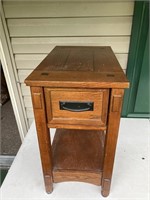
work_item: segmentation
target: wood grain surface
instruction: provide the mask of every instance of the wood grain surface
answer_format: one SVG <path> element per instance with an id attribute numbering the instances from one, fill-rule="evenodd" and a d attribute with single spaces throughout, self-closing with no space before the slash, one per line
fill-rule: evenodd
<path id="1" fill-rule="evenodd" d="M 80 89 L 74 89 L 70 90 L 69 88 L 64 90 L 57 88 L 58 89 L 52 88 L 45 88 L 45 95 L 48 124 L 50 128 L 50 126 L 55 127 L 55 123 L 58 127 L 58 123 L 61 127 L 61 125 L 74 125 L 74 128 L 82 127 L 82 125 L 84 130 L 87 125 L 87 130 L 90 125 L 90 129 L 95 129 L 96 126 L 98 129 L 106 127 L 107 115 L 108 104 L 109 94 L 109 90 L 107 89 L 98 90 Z M 60 107 L 59 103 L 60 101 L 71 102 L 93 102 L 93 110 L 91 111 L 73 112 L 66 110 L 61 110 Z"/>
<path id="2" fill-rule="evenodd" d="M 50 135 L 49 130 L 46 123 L 46 113 L 44 101 L 44 95 L 43 88 L 39 87 L 31 87 L 31 92 L 33 104 L 35 120 L 36 127 L 38 139 L 40 153 L 42 166 L 43 171 L 43 175 L 45 183 L 46 192 L 49 193 L 51 193 L 53 189 L 52 170 L 52 155 L 51 146 Z"/>
<path id="3" fill-rule="evenodd" d="M 104 140 L 105 139 L 103 130 L 101 131 L 73 130 L 57 129 L 54 139 L 52 147 L 53 155 L 53 174 L 54 180 L 55 182 L 64 181 L 81 181 L 90 182 L 97 185 L 100 185 L 101 179 L 100 179 L 102 171 L 103 166 Z"/>
<path id="4" fill-rule="evenodd" d="M 111 93 L 109 109 L 108 120 L 108 124 L 107 129 L 105 146 L 104 161 L 103 171 L 102 182 L 102 195 L 105 196 L 105 197 L 109 195 L 111 183 L 113 169 L 115 154 L 118 136 L 119 127 L 120 121 L 120 117 L 122 105 L 123 96 L 124 94 L 124 90 L 122 89 L 112 89 Z"/>
<path id="5" fill-rule="evenodd" d="M 57 87 L 68 87 L 68 84 L 71 88 L 75 87 L 82 88 L 125 88 L 129 86 L 128 80 L 126 78 L 121 67 L 114 54 L 111 47 L 66 47 L 62 46 L 60 47 L 55 47 L 51 52 L 39 65 L 28 77 L 25 81 L 26 85 Z"/>

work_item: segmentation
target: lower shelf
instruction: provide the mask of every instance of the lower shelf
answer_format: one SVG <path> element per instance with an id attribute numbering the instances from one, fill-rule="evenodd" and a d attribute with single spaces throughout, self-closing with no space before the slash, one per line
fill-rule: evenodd
<path id="1" fill-rule="evenodd" d="M 96 185 L 101 185 L 101 179 L 103 163 L 104 147 L 104 132 L 102 131 L 77 130 L 59 129 L 57 129 L 56 132 L 53 143 L 52 147 L 53 153 L 53 181 L 55 182 L 70 181 L 80 181 L 85 182 L 92 183 Z"/>

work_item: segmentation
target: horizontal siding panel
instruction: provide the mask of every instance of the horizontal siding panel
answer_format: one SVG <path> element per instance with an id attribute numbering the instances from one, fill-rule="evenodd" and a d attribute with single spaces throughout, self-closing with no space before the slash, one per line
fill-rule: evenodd
<path id="1" fill-rule="evenodd" d="M 20 83 L 24 83 L 24 81 L 27 77 L 33 70 L 18 70 L 18 76 Z"/>
<path id="2" fill-rule="evenodd" d="M 31 54 L 33 55 L 29 54 L 18 54 L 20 55 L 15 55 L 16 65 L 17 65 L 17 69 L 23 69 L 21 70 L 26 69 L 24 70 L 28 69 L 32 69 L 31 70 L 35 69 L 46 56 L 48 54 Z M 123 69 L 126 69 L 128 54 L 116 54 L 116 56 L 120 64 Z"/>
<path id="3" fill-rule="evenodd" d="M 40 63 L 46 56 L 48 54 L 21 54 L 19 55 L 15 55 L 15 57 L 17 69 L 33 69 L 37 67 Z"/>
<path id="4" fill-rule="evenodd" d="M 30 88 L 31 87 L 27 86 L 23 83 L 19 85 L 21 85 L 21 87 L 22 95 L 25 96 L 31 95 Z"/>
<path id="5" fill-rule="evenodd" d="M 31 96 L 26 96 L 22 99 L 24 100 L 24 104 L 26 108 L 32 108 L 32 103 Z"/>
<path id="6" fill-rule="evenodd" d="M 123 37 L 119 36 L 120 37 L 67 37 L 69 38 L 63 37 L 41 38 L 13 38 L 11 39 L 13 51 L 16 54 L 23 54 L 28 53 L 26 54 L 33 53 L 42 53 L 42 54 L 46 53 L 46 54 L 50 52 L 54 47 L 58 45 L 58 46 L 62 45 L 67 46 L 65 45 L 79 46 L 77 45 L 86 46 L 111 46 L 114 52 L 117 53 L 128 53 L 129 47 L 130 37 L 126 36 L 127 37 Z"/>
<path id="7" fill-rule="evenodd" d="M 117 59 L 118 59 L 119 62 L 123 70 L 126 70 L 127 66 L 128 54 L 115 54 Z"/>
<path id="8" fill-rule="evenodd" d="M 132 17 L 97 17 L 95 18 L 60 18 L 38 19 L 8 19 L 8 24 L 9 32 L 11 37 L 26 37 L 43 36 L 41 37 L 48 36 L 109 36 L 124 35 L 129 36 L 131 32 L 131 29 Z"/>
<path id="9" fill-rule="evenodd" d="M 6 18 L 34 18 L 41 17 L 39 18 L 46 17 L 84 17 L 89 16 L 87 17 L 100 16 L 129 16 L 133 14 L 133 12 L 134 2 L 82 2 L 45 2 L 33 2 L 10 2 L 4 1 L 4 6 L 5 14 Z"/>
<path id="10" fill-rule="evenodd" d="M 30 127 L 34 120 L 34 118 L 29 118 L 28 121 L 29 128 Z"/>
<path id="11" fill-rule="evenodd" d="M 33 109 L 31 108 L 27 108 L 26 111 L 27 117 L 30 118 L 34 118 L 34 116 Z"/>

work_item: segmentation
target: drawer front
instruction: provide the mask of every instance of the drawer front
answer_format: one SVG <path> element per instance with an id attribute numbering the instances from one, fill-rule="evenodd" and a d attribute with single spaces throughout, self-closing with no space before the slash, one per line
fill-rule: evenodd
<path id="1" fill-rule="evenodd" d="M 94 129 L 97 127 L 104 126 L 106 125 L 107 113 L 109 94 L 109 90 L 105 89 L 99 90 L 79 90 L 71 89 L 65 90 L 59 89 L 45 88 L 45 98 L 46 102 L 47 118 L 48 123 L 50 127 L 58 127 L 62 128 L 64 124 L 65 125 L 64 127 L 68 126 L 73 125 L 73 128 L 81 128 L 81 129 L 86 126 L 92 126 L 90 127 L 96 126 Z"/>

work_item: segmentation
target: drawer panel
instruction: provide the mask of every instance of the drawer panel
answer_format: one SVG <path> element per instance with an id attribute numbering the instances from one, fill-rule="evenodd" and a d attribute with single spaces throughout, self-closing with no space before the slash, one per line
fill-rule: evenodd
<path id="1" fill-rule="evenodd" d="M 81 128 L 86 126 L 97 126 L 97 127 L 106 125 L 107 112 L 109 95 L 109 89 L 95 90 L 90 89 L 86 90 L 69 89 L 63 90 L 65 89 L 59 89 L 45 88 L 45 96 L 46 104 L 47 116 L 47 120 L 50 128 L 51 127 L 61 127 L 61 129 L 63 124 L 64 124 L 66 129 L 67 124 L 70 125 L 75 125 L 74 129 L 75 128 L 79 128 L 77 126 Z"/>

